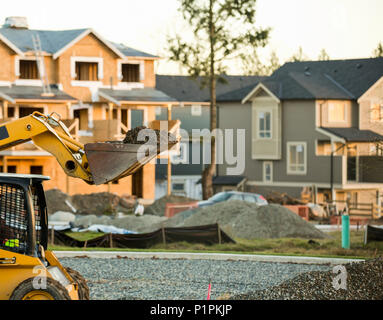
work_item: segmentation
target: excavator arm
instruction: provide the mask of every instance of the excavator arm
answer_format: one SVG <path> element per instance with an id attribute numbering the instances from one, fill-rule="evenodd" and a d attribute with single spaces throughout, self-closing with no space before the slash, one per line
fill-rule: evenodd
<path id="1" fill-rule="evenodd" d="M 0 127 L 0 151 L 26 142 L 31 141 L 37 146 L 52 154 L 57 160 L 67 175 L 72 177 L 79 178 L 90 184 L 101 184 L 120 179 L 124 177 L 132 174 L 156 156 L 161 151 L 155 146 L 147 146 L 147 148 L 139 148 L 143 145 L 124 144 L 115 142 L 113 143 L 104 142 L 92 143 L 84 145 L 72 138 L 67 128 L 61 120 L 59 115 L 53 112 L 49 117 L 38 112 L 35 112 L 28 116 L 8 122 Z M 170 142 L 169 141 L 169 149 L 175 144 Z"/>

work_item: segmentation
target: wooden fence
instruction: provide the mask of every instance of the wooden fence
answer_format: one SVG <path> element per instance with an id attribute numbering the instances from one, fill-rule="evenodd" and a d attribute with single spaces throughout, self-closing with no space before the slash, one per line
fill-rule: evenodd
<path id="1" fill-rule="evenodd" d="M 327 208 L 328 212 L 332 211 L 338 213 L 341 211 L 346 210 L 350 216 L 360 218 L 375 219 L 380 218 L 383 214 L 383 206 L 379 206 L 374 203 L 353 203 L 341 200 L 335 200 L 335 209 L 332 204 L 326 203 L 328 204 L 323 204 L 325 208 Z"/>

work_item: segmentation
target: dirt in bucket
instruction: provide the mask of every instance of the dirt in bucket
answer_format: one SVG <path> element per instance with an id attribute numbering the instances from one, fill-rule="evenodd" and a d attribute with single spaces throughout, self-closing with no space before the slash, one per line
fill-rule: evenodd
<path id="1" fill-rule="evenodd" d="M 166 144 L 177 141 L 176 137 L 171 133 L 166 131 L 162 130 L 151 129 L 144 126 L 139 126 L 132 129 L 127 132 L 125 137 L 122 142 L 126 144 L 144 144 L 148 142 L 149 138 L 148 133 L 144 132 L 144 139 L 138 135 L 143 130 L 149 129 L 150 130 L 155 132 L 156 133 L 157 141 L 157 145 L 162 144 Z"/>

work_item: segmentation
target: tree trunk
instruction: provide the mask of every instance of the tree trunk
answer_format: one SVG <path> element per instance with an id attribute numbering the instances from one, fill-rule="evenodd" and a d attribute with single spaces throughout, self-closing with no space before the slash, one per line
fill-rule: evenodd
<path id="1" fill-rule="evenodd" d="M 215 38 L 215 33 L 213 21 L 213 0 L 210 0 L 209 18 L 210 28 L 210 75 L 209 73 L 210 81 L 210 127 L 211 133 L 216 127 L 216 89 L 215 66 L 215 55 L 214 48 Z M 203 199 L 209 199 L 213 194 L 213 185 L 212 180 L 215 173 L 216 161 L 216 141 L 215 137 L 211 137 L 211 161 L 209 165 L 204 169 L 202 176 Z"/>

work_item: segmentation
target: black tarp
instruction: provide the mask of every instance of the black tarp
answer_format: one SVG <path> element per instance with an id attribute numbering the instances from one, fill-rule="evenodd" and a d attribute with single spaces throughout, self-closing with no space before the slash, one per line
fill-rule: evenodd
<path id="1" fill-rule="evenodd" d="M 97 247 L 102 248 L 148 248 L 156 244 L 163 243 L 182 242 L 201 243 L 210 245 L 220 243 L 234 243 L 236 242 L 220 229 L 219 224 L 213 224 L 211 225 L 197 226 L 174 228 L 165 228 L 154 231 L 154 232 L 138 234 L 105 234 L 99 237 L 86 241 L 80 241 L 66 235 L 64 231 L 54 231 L 54 244 L 59 245 L 75 247 L 82 247 L 93 248 Z M 49 243 L 52 243 L 51 238 Z"/>
<path id="2" fill-rule="evenodd" d="M 366 230 L 365 243 L 367 243 L 371 241 L 383 241 L 383 228 L 374 227 L 370 225 L 367 225 L 366 228 L 367 228 Z"/>

